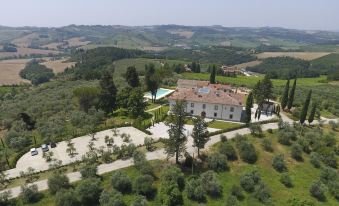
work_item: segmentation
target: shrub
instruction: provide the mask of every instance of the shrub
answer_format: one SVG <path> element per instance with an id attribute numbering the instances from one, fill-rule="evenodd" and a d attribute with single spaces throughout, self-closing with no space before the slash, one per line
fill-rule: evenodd
<path id="1" fill-rule="evenodd" d="M 133 159 L 135 167 L 143 174 L 146 174 L 153 175 L 153 169 L 149 162 L 150 161 L 147 161 L 145 154 L 137 150 L 133 153 Z"/>
<path id="2" fill-rule="evenodd" d="M 137 196 L 133 202 L 132 201 L 131 206 L 147 206 L 147 199 L 146 201 L 145 197 L 141 196 Z"/>
<path id="3" fill-rule="evenodd" d="M 219 146 L 218 150 L 220 154 L 226 155 L 227 159 L 231 161 L 237 160 L 238 159 L 237 154 L 235 149 L 230 142 L 222 142 Z"/>
<path id="4" fill-rule="evenodd" d="M 253 144 L 247 142 L 243 142 L 245 143 L 242 143 L 239 150 L 241 159 L 246 162 L 252 164 L 256 162 L 258 157 L 254 146 Z"/>
<path id="5" fill-rule="evenodd" d="M 173 182 L 177 184 L 179 189 L 182 191 L 184 188 L 185 184 L 185 180 L 184 175 L 180 169 L 178 167 L 174 166 L 170 166 L 163 170 L 163 171 L 160 178 L 161 178 L 161 182 L 164 183 Z"/>
<path id="6" fill-rule="evenodd" d="M 289 173 L 283 173 L 280 179 L 280 182 L 284 185 L 289 188 L 293 187 L 292 181 L 289 175 L 287 174 Z"/>
<path id="7" fill-rule="evenodd" d="M 154 145 L 154 141 L 153 138 L 149 137 L 145 137 L 144 142 L 144 144 L 147 150 L 149 151 L 153 151 L 154 150 L 153 143 Z"/>
<path id="8" fill-rule="evenodd" d="M 309 191 L 311 195 L 320 201 L 324 201 L 326 200 L 325 191 L 325 186 L 320 182 L 322 181 L 316 181 L 312 183 L 310 188 Z"/>
<path id="9" fill-rule="evenodd" d="M 310 155 L 310 163 L 316 168 L 320 168 L 321 166 L 320 157 L 318 153 L 314 152 L 313 151 Z"/>
<path id="10" fill-rule="evenodd" d="M 111 163 L 113 160 L 112 156 L 112 152 L 110 151 L 105 151 L 102 153 L 101 160 L 105 163 Z"/>
<path id="11" fill-rule="evenodd" d="M 95 205 L 99 202 L 99 198 L 101 193 L 100 180 L 95 178 L 88 178 L 86 179 L 81 181 L 79 185 L 76 187 L 75 192 L 79 200 L 82 205 L 89 205 L 87 206 Z"/>
<path id="12" fill-rule="evenodd" d="M 278 135 L 278 142 L 284 145 L 289 145 L 291 144 L 291 140 L 295 140 L 297 135 L 296 130 L 287 124 L 288 125 L 285 125 L 283 129 L 279 130 Z"/>
<path id="13" fill-rule="evenodd" d="M 329 120 L 329 125 L 331 126 L 332 130 L 336 130 L 338 127 L 338 123 L 334 122 L 336 121 L 331 120 L 330 122 Z"/>
<path id="14" fill-rule="evenodd" d="M 80 171 L 82 178 L 95 178 L 97 175 L 97 165 L 95 164 L 90 164 L 92 165 L 87 164 L 83 167 L 82 167 Z"/>
<path id="15" fill-rule="evenodd" d="M 223 142 L 227 142 L 227 136 L 226 136 L 222 134 L 220 136 L 220 141 Z"/>
<path id="16" fill-rule="evenodd" d="M 273 149 L 271 140 L 267 138 L 264 138 L 262 141 L 262 145 L 264 150 L 269 152 L 273 152 Z"/>
<path id="17" fill-rule="evenodd" d="M 225 155 L 218 153 L 212 153 L 209 157 L 208 155 L 207 161 L 209 169 L 211 169 L 217 172 L 225 171 L 229 169 L 227 161 L 227 157 Z"/>
<path id="18" fill-rule="evenodd" d="M 121 172 L 122 171 L 115 171 L 112 175 L 111 180 L 111 184 L 113 188 L 123 193 L 127 193 L 131 191 L 132 187 L 132 183 L 130 179 L 126 174 Z"/>
<path id="19" fill-rule="evenodd" d="M 335 168 L 337 168 L 337 161 L 336 154 L 334 152 L 330 152 L 328 153 L 322 154 L 322 160 L 324 163 L 325 164 L 330 167 Z"/>
<path id="20" fill-rule="evenodd" d="M 328 167 L 326 167 L 322 169 L 320 173 L 320 179 L 323 183 L 327 185 L 338 180 L 338 173 L 335 169 Z"/>
<path id="21" fill-rule="evenodd" d="M 136 193 L 147 197 L 150 197 L 154 191 L 154 189 L 152 185 L 154 180 L 152 176 L 148 175 L 140 175 L 142 176 L 138 176 L 134 181 L 133 188 Z"/>
<path id="22" fill-rule="evenodd" d="M 55 194 L 62 189 L 68 189 L 70 187 L 69 178 L 65 175 L 57 173 L 56 173 L 52 175 L 54 176 L 49 177 L 48 180 L 48 185 L 49 191 L 51 194 Z"/>
<path id="23" fill-rule="evenodd" d="M 258 186 L 256 187 L 254 195 L 260 202 L 265 203 L 269 203 L 271 200 L 271 189 L 265 184 L 266 183 L 260 182 Z"/>
<path id="24" fill-rule="evenodd" d="M 26 203 L 34 203 L 38 201 L 42 198 L 42 194 L 38 192 L 38 186 L 34 184 L 33 185 L 27 186 L 23 186 L 21 187 L 21 191 L 20 196 L 23 202 Z"/>
<path id="25" fill-rule="evenodd" d="M 333 181 L 335 182 L 330 182 L 328 185 L 329 192 L 339 201 L 339 182 L 337 181 Z"/>
<path id="26" fill-rule="evenodd" d="M 182 194 L 179 187 L 177 183 L 173 181 L 168 182 L 164 181 L 165 182 L 161 182 L 160 191 L 160 195 L 159 193 L 160 199 L 160 201 L 162 205 L 172 206 L 183 205 L 183 199 Z"/>
<path id="27" fill-rule="evenodd" d="M 101 193 L 99 201 L 101 206 L 126 206 L 126 205 L 123 200 L 123 195 L 119 192 L 115 190 L 114 190 L 109 193 L 109 192 L 104 191 Z"/>
<path id="28" fill-rule="evenodd" d="M 61 190 L 57 192 L 55 198 L 55 202 L 56 206 L 76 206 L 80 205 L 79 201 L 78 200 L 74 190 L 70 189 L 68 190 Z"/>
<path id="29" fill-rule="evenodd" d="M 191 178 L 187 181 L 186 188 L 187 196 L 189 199 L 197 201 L 202 202 L 206 200 L 205 193 L 205 191 L 202 185 L 201 180 L 200 178 L 193 178 L 195 177 Z"/>
<path id="30" fill-rule="evenodd" d="M 238 185 L 233 185 L 231 189 L 231 195 L 235 196 L 238 200 L 243 200 L 245 197 L 242 191 L 241 187 L 237 186 Z"/>
<path id="31" fill-rule="evenodd" d="M 222 195 L 223 189 L 218 180 L 217 175 L 215 172 L 211 171 L 207 171 L 207 172 L 201 174 L 201 181 L 205 191 L 206 191 L 207 194 L 213 197 L 219 197 Z"/>
<path id="32" fill-rule="evenodd" d="M 249 128 L 251 132 L 252 135 L 255 136 L 262 137 L 263 133 L 262 128 L 260 123 L 251 123 L 249 126 Z"/>
<path id="33" fill-rule="evenodd" d="M 297 145 L 296 143 L 292 145 L 291 150 L 291 155 L 294 159 L 298 161 L 302 161 L 303 160 L 302 155 L 302 148 L 298 143 Z"/>
<path id="34" fill-rule="evenodd" d="M 277 155 L 273 158 L 273 162 L 272 165 L 275 170 L 279 172 L 282 172 L 287 170 L 284 160 L 284 155 L 282 154 L 278 155 Z"/>
<path id="35" fill-rule="evenodd" d="M 309 140 L 308 140 L 305 138 L 299 138 L 297 142 L 302 148 L 303 151 L 308 154 L 311 152 L 310 144 Z"/>
<path id="36" fill-rule="evenodd" d="M 248 192 L 253 192 L 256 184 L 258 184 L 260 182 L 261 178 L 258 172 L 254 170 L 255 171 L 252 171 L 243 175 L 240 179 L 240 184 L 243 189 Z"/>
<path id="37" fill-rule="evenodd" d="M 227 199 L 225 205 L 226 206 L 238 206 L 239 204 L 239 203 L 236 197 L 232 195 L 230 195 Z"/>

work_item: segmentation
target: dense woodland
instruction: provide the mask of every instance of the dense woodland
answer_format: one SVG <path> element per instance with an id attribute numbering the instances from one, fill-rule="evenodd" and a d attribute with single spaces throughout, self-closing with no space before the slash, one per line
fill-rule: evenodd
<path id="1" fill-rule="evenodd" d="M 270 58 L 264 59 L 262 63 L 258 65 L 253 67 L 247 68 L 250 72 L 251 71 L 264 74 L 269 74 L 272 78 L 279 79 L 287 79 L 305 77 L 318 77 L 319 75 L 319 71 L 314 70 L 310 68 L 310 63 L 307 61 L 299 59 L 288 57 L 274 57 Z"/>
<path id="2" fill-rule="evenodd" d="M 45 66 L 40 64 L 39 61 L 35 60 L 30 61 L 32 62 L 27 63 L 27 64 L 24 69 L 20 71 L 19 75 L 24 79 L 26 79 L 31 80 L 31 81 L 33 85 L 37 85 L 42 83 L 47 82 L 52 78 L 54 77 L 54 75 L 53 71 Z"/>

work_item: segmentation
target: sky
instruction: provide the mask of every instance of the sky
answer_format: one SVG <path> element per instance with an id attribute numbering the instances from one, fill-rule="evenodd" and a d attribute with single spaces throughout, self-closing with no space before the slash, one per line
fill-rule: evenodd
<path id="1" fill-rule="evenodd" d="M 339 31 L 339 0 L 0 0 L 0 25 L 7 26 L 34 26 L 55 27 L 64 26 L 72 24 L 83 25 L 127 25 L 131 26 L 150 25 L 171 24 L 201 26 L 216 25 L 220 25 L 228 27 L 260 27 L 264 26 L 314 30 L 334 30 Z"/>

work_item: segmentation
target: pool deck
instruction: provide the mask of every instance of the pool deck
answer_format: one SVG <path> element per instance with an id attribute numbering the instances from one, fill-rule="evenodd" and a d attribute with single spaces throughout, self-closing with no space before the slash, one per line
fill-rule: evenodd
<path id="1" fill-rule="evenodd" d="M 156 100 L 162 99 L 163 98 L 173 93 L 175 90 L 160 88 L 159 89 L 167 91 L 163 94 L 159 95 L 156 96 Z M 151 99 L 151 94 L 152 93 L 148 92 L 144 95 L 144 98 Z"/>

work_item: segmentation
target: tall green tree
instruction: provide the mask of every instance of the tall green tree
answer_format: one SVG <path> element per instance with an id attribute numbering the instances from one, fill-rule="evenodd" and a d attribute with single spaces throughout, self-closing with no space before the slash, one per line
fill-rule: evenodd
<path id="1" fill-rule="evenodd" d="M 196 117 L 198 118 L 194 119 L 194 125 L 192 133 L 193 143 L 194 141 L 194 147 L 197 147 L 198 151 L 198 156 L 200 156 L 200 149 L 202 149 L 206 146 L 205 145 L 209 139 L 207 127 L 208 126 L 204 119 L 200 117 Z"/>
<path id="2" fill-rule="evenodd" d="M 129 85 L 134 88 L 140 86 L 139 77 L 139 76 L 137 72 L 135 67 L 133 66 L 129 67 L 128 66 L 125 76 L 126 80 Z"/>
<path id="3" fill-rule="evenodd" d="M 310 90 L 307 96 L 301 112 L 300 117 L 300 123 L 303 124 L 304 124 L 304 123 L 306 119 L 309 105 L 311 100 L 312 90 Z"/>
<path id="4" fill-rule="evenodd" d="M 216 67 L 217 66 L 213 65 L 212 70 L 210 76 L 210 82 L 211 84 L 215 84 L 216 82 Z"/>
<path id="5" fill-rule="evenodd" d="M 290 80 L 288 79 L 286 83 L 283 95 L 281 101 L 281 108 L 284 110 L 286 107 L 288 103 L 288 99 L 289 89 Z"/>
<path id="6" fill-rule="evenodd" d="M 179 157 L 181 157 L 182 153 L 184 153 L 186 149 L 185 144 L 187 139 L 184 133 L 185 129 L 184 128 L 185 119 L 186 115 L 184 108 L 185 108 L 186 103 L 182 101 L 177 101 L 175 105 L 174 105 L 172 109 L 172 113 L 169 117 L 169 121 L 165 123 L 169 126 L 168 135 L 169 133 L 169 139 L 166 140 L 165 145 L 165 152 L 167 155 L 167 157 L 171 157 L 175 156 L 176 162 L 178 165 L 179 161 Z"/>
<path id="7" fill-rule="evenodd" d="M 247 98 L 246 103 L 245 112 L 246 114 L 245 121 L 248 125 L 251 121 L 251 109 L 253 106 L 254 99 L 253 98 L 253 94 L 254 93 L 250 92 Z"/>
<path id="8" fill-rule="evenodd" d="M 143 115 L 146 107 L 147 106 L 145 102 L 144 103 L 143 93 L 141 89 L 140 88 L 136 88 L 132 90 L 128 99 L 127 107 L 129 112 L 130 112 L 130 115 L 135 118 Z"/>
<path id="9" fill-rule="evenodd" d="M 269 101 L 273 96 L 273 84 L 270 78 L 270 75 L 267 75 L 267 73 L 261 83 L 262 84 L 261 86 L 264 99 L 264 100 Z"/>
<path id="10" fill-rule="evenodd" d="M 160 81 L 156 72 L 154 64 L 147 64 L 149 65 L 145 65 L 146 74 L 145 75 L 145 84 L 147 88 L 147 90 L 151 92 L 152 97 L 152 101 L 153 103 L 156 99 L 156 94 L 159 87 Z"/>
<path id="11" fill-rule="evenodd" d="M 309 124 L 311 124 L 314 120 L 315 115 L 317 106 L 317 104 L 315 101 L 312 105 L 312 108 L 310 113 L 308 119 Z"/>
<path id="12" fill-rule="evenodd" d="M 78 88 L 73 91 L 73 95 L 75 96 L 78 101 L 79 107 L 84 111 L 87 113 L 91 107 L 96 107 L 98 103 L 98 101 L 99 89 L 95 87 L 80 87 L 82 88 Z"/>
<path id="13" fill-rule="evenodd" d="M 108 72 L 104 72 L 99 84 L 101 89 L 99 96 L 99 107 L 107 114 L 113 111 L 113 110 L 116 106 L 116 101 L 117 89 L 114 83 L 112 75 L 107 71 Z"/>
<path id="14" fill-rule="evenodd" d="M 265 99 L 264 94 L 262 91 L 263 90 L 261 81 L 259 80 L 255 86 L 253 90 L 253 92 L 254 98 L 259 106 L 260 107 L 261 107 Z"/>
<path id="15" fill-rule="evenodd" d="M 289 94 L 288 102 L 287 107 L 289 111 L 293 106 L 294 99 L 296 87 L 297 81 L 297 79 L 295 79 L 293 85 Z"/>

